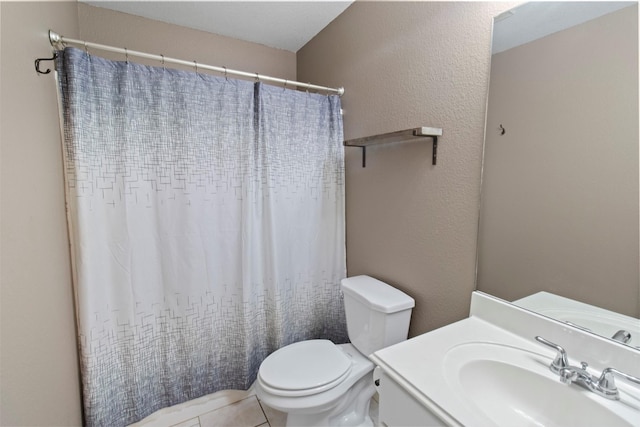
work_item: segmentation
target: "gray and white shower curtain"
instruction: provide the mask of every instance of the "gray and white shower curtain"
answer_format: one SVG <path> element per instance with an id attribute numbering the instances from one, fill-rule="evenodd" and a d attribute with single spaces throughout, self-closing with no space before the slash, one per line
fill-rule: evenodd
<path id="1" fill-rule="evenodd" d="M 86 424 L 115 426 L 133 423 L 159 409 L 223 389 L 247 389 L 254 381 L 261 361 L 276 348 L 302 339 L 327 338 L 339 343 L 347 340 L 339 282 L 345 275 L 343 138 L 339 98 L 284 89 L 246 81 L 104 59 L 68 47 L 59 53 L 57 65 L 63 115 L 65 171 Z"/>

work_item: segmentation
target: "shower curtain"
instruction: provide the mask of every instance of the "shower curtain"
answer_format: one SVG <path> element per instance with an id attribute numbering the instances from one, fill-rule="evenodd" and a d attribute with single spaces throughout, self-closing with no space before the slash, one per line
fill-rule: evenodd
<path id="1" fill-rule="evenodd" d="M 261 361 L 277 348 L 302 339 L 327 338 L 339 343 L 348 341 L 338 281 L 345 276 L 343 139 L 339 97 L 290 90 L 246 81 L 103 59 L 71 47 L 60 52 L 57 65 L 63 117 L 65 180 L 72 252 L 85 419 L 87 425 L 127 425 L 163 408 L 223 389 L 246 389 L 254 382 Z"/>

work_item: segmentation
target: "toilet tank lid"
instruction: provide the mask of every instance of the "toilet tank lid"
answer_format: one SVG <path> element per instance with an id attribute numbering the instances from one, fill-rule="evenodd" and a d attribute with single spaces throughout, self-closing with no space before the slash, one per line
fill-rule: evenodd
<path id="1" fill-rule="evenodd" d="M 414 299 L 403 292 L 381 281 L 366 275 L 361 275 L 342 279 L 341 283 L 343 292 L 357 299 L 361 302 L 368 305 L 374 310 L 385 313 L 392 313 L 415 307 L 415 303 Z"/>

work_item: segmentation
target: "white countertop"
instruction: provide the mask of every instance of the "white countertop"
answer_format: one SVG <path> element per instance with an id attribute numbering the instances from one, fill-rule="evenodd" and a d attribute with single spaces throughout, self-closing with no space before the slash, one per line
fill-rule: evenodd
<path id="1" fill-rule="evenodd" d="M 371 359 L 418 401 L 449 424 L 471 426 L 496 426 L 495 422 L 485 415 L 468 399 L 464 398 L 453 385 L 455 372 L 445 372 L 447 355 L 453 348 L 470 343 L 481 343 L 498 344 L 517 348 L 531 353 L 533 357 L 540 360 L 540 374 L 556 381 L 559 377 L 544 367 L 554 359 L 556 351 L 534 341 L 534 335 L 540 335 L 553 341 L 560 345 L 564 345 L 562 341 L 558 342 L 558 332 L 551 333 L 546 327 L 538 333 L 527 331 L 524 336 L 515 333 L 482 319 L 480 315 L 472 315 L 471 317 L 378 351 L 371 355 Z M 483 310 L 489 310 L 493 313 L 500 310 L 517 310 L 517 316 L 536 316 L 516 307 L 503 306 L 506 302 L 482 300 Z M 609 401 L 588 391 L 596 403 L 612 408 L 617 414 L 625 405 L 629 407 L 629 402 L 619 401 Z M 640 424 L 640 399 L 636 398 L 639 394 L 635 393 L 630 403 L 633 410 L 638 410 L 636 419 L 632 412 L 632 418 Z M 568 350 L 571 364 L 579 365 L 580 354 L 573 354 Z M 540 326 L 539 315 L 529 323 Z M 621 391 L 630 389 L 618 383 Z M 579 333 L 572 328 L 568 328 L 570 334 Z M 596 345 L 606 345 L 599 340 Z M 592 336 L 585 339 L 598 339 Z M 500 305 L 497 309 L 494 304 Z"/>

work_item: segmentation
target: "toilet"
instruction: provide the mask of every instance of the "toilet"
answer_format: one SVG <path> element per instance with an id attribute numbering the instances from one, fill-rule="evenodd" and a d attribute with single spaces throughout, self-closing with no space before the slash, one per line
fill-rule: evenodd
<path id="1" fill-rule="evenodd" d="M 266 358 L 260 366 L 255 388 L 258 398 L 268 406 L 287 413 L 287 426 L 373 426 L 369 413 L 369 402 L 375 391 L 372 372 L 375 366 L 367 357 L 375 351 L 406 340 L 414 301 L 411 297 L 387 284 L 365 275 L 342 279 L 341 286 L 343 295 L 348 335 L 352 343 L 337 345 L 328 340 L 310 340 L 294 343 L 277 350 Z"/>

